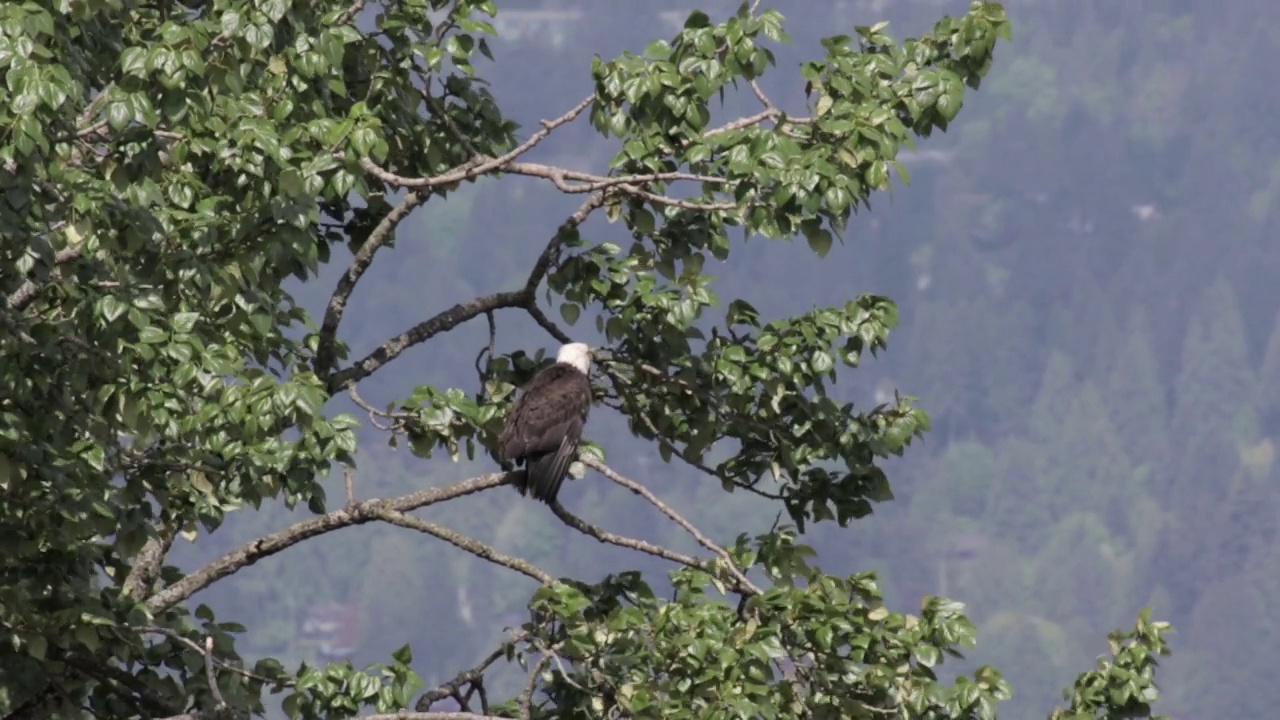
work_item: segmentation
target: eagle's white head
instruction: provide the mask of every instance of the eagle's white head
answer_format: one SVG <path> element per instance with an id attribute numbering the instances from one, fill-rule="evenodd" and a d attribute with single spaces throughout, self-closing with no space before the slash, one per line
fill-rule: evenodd
<path id="1" fill-rule="evenodd" d="M 588 344 L 575 342 L 562 345 L 558 352 L 556 361 L 573 367 L 586 375 L 589 371 L 591 360 L 591 352 Z"/>

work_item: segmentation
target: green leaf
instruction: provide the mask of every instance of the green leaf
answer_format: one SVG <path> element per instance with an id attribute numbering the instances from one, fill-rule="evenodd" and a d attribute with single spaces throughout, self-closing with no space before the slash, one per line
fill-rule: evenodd
<path id="1" fill-rule="evenodd" d="M 581 307 L 575 303 L 563 303 L 560 307 L 560 315 L 569 325 L 575 325 L 580 316 Z"/>
<path id="2" fill-rule="evenodd" d="M 819 227 L 811 229 L 806 228 L 804 233 L 809 246 L 819 257 L 825 258 L 832 246 L 833 241 L 832 236 L 829 231 Z"/>
<path id="3" fill-rule="evenodd" d="M 181 312 L 174 315 L 171 321 L 170 327 L 173 332 L 180 334 L 187 334 L 191 333 L 200 317 L 200 314 L 195 312 Z"/>

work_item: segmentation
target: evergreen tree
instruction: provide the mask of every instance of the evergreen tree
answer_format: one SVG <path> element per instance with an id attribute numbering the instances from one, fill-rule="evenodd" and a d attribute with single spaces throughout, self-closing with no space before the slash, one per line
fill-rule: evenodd
<path id="1" fill-rule="evenodd" d="M 1259 372 L 1258 383 L 1258 404 L 1264 431 L 1268 436 L 1280 439 L 1280 313 L 1277 313 Z"/>
<path id="2" fill-rule="evenodd" d="M 1051 351 L 1044 369 L 1036 398 L 1032 406 L 1029 428 L 1029 439 L 1039 443 L 1055 443 L 1061 431 L 1063 419 L 1069 410 L 1078 385 L 1076 377 L 1074 364 L 1068 356 L 1058 350 Z"/>
<path id="3" fill-rule="evenodd" d="M 1028 302 L 1018 299 L 990 300 L 981 316 L 983 356 L 977 366 L 982 378 L 982 414 L 990 428 L 987 441 L 1019 432 L 1025 425 L 1041 379 L 1045 353 L 1039 342 L 1039 334 L 1033 309 Z"/>
<path id="4" fill-rule="evenodd" d="M 1001 706 L 1002 716 L 1022 718 L 1041 717 L 1046 715 L 1062 692 L 1051 680 L 1058 670 L 1072 667 L 1074 656 L 1079 654 L 1078 639 L 1065 632 L 1061 626 L 1043 617 L 1014 610 L 1009 610 L 994 616 L 985 622 L 982 629 L 983 646 L 969 656 L 976 662 L 986 662 L 997 657 L 1005 659 L 1009 667 L 1008 676 L 1018 689 L 1014 697 Z"/>
<path id="5" fill-rule="evenodd" d="M 993 496 L 993 485 L 997 476 L 996 459 L 986 447 L 977 442 L 962 442 L 951 445 L 937 461 L 935 471 L 924 487 L 914 495 L 911 513 L 919 518 L 938 518 L 948 516 L 973 520 L 980 520 L 986 516 L 989 504 Z"/>
<path id="6" fill-rule="evenodd" d="M 1280 683 L 1258 683 L 1256 679 L 1274 675 L 1274 660 L 1265 650 L 1280 646 L 1280 635 L 1274 631 L 1274 598 L 1263 594 L 1259 585 L 1260 576 L 1249 574 L 1225 578 L 1209 583 L 1190 620 L 1186 640 L 1187 646 L 1196 648 L 1195 655 L 1179 665 L 1166 686 L 1172 690 L 1170 700 L 1186 710 L 1188 717 L 1233 718 L 1255 718 L 1274 717 L 1275 707 L 1280 707 Z"/>
<path id="7" fill-rule="evenodd" d="M 1220 278 L 1204 292 L 1192 313 L 1183 346 L 1181 365 L 1174 389 L 1174 406 L 1172 437 L 1173 442 L 1186 442 L 1189 438 L 1209 434 L 1225 438 L 1232 433 L 1232 424 L 1240 408 L 1253 402 L 1252 394 L 1257 384 L 1248 359 L 1246 339 L 1234 291 L 1225 279 Z"/>
<path id="8" fill-rule="evenodd" d="M 1119 333 L 1112 303 L 1093 272 L 1079 262 L 1072 262 L 1060 283 L 1065 281 L 1069 290 L 1065 300 L 1051 307 L 1047 320 L 1049 345 L 1070 357 L 1082 378 L 1097 375 L 1100 366 L 1099 349 L 1115 344 L 1113 340 Z"/>
<path id="9" fill-rule="evenodd" d="M 1151 334 L 1145 309 L 1137 307 L 1132 314 L 1118 354 L 1109 365 L 1106 381 L 1105 399 L 1111 422 L 1135 465 L 1162 464 L 1168 447 L 1167 427 L 1168 417 L 1168 405 L 1151 342 Z"/>
<path id="10" fill-rule="evenodd" d="M 1022 439 L 1009 439 L 1000 446 L 996 478 L 989 512 L 984 525 L 997 536 L 1008 540 L 1024 555 L 1030 556 L 1039 551 L 1047 541 L 1046 528 L 1052 527 L 1055 521 L 1049 503 L 1042 502 L 1038 480 L 1044 473 L 1046 464 L 1041 445 Z"/>
<path id="11" fill-rule="evenodd" d="M 1036 605 L 1054 622 L 1065 622 L 1073 618 L 1080 618 L 1104 628 L 1110 617 L 1130 612 L 1130 608 L 1122 608 L 1118 601 L 1123 599 L 1125 589 L 1119 575 L 1121 545 L 1108 530 L 1101 517 L 1095 513 L 1081 512 L 1066 516 L 1046 532 L 1050 534 L 1049 542 L 1036 560 L 1033 583 Z"/>

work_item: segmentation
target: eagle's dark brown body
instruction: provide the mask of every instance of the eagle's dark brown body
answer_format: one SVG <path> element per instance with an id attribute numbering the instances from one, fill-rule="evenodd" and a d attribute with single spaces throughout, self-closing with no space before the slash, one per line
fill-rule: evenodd
<path id="1" fill-rule="evenodd" d="M 524 464 L 526 479 L 521 491 L 549 504 L 554 501 L 570 465 L 575 457 L 590 408 L 592 392 L 588 375 L 572 365 L 559 362 L 540 372 L 523 387 L 521 394 L 507 415 L 496 445 L 500 462 Z"/>

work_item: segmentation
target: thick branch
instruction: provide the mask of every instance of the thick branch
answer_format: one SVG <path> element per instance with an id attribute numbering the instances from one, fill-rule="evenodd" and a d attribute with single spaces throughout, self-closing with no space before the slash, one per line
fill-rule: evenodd
<path id="1" fill-rule="evenodd" d="M 330 393 L 337 393 L 352 383 L 367 377 L 411 347 L 483 314 L 502 308 L 524 307 L 529 304 L 531 295 L 528 291 L 520 290 L 492 294 L 461 303 L 441 312 L 383 343 L 380 347 L 353 365 L 335 373 L 329 378 L 328 386 Z"/>
<path id="2" fill-rule="evenodd" d="M 461 549 L 489 562 L 512 569 L 544 584 L 549 584 L 555 580 L 550 574 L 525 560 L 505 554 L 475 539 L 418 517 L 383 508 L 375 510 L 377 518 L 391 524 L 425 533 L 446 541 Z"/>
<path id="3" fill-rule="evenodd" d="M 596 470 L 612 481 L 643 497 L 692 536 L 699 544 L 717 554 L 724 562 L 726 567 L 736 580 L 739 591 L 751 594 L 760 594 L 761 590 L 750 581 L 737 566 L 733 559 L 725 549 L 709 539 L 691 523 L 667 505 L 641 484 L 622 475 L 603 463 L 591 457 L 580 457 L 583 464 Z"/>
<path id="4" fill-rule="evenodd" d="M 161 568 L 176 536 L 176 529 L 166 523 L 157 528 L 157 535 L 146 542 L 140 551 L 123 583 L 122 595 L 137 598 L 145 597 L 152 584 L 158 576 Z"/>
<path id="5" fill-rule="evenodd" d="M 383 217 L 361 246 L 347 270 L 340 279 L 329 301 L 319 334 L 317 351 L 313 365 L 316 373 L 322 377 L 332 369 L 335 362 L 336 333 L 350 296 L 359 280 L 371 264 L 377 251 L 391 241 L 399 224 L 417 207 L 425 201 L 429 194 L 425 192 L 411 192 L 393 209 Z"/>
<path id="6" fill-rule="evenodd" d="M 33 280 L 28 279 L 7 297 L 9 308 L 19 311 L 26 309 L 35 299 L 41 287 Z M 55 254 L 54 261 L 55 267 L 69 263 L 81 257 L 84 250 L 79 246 L 62 249 Z"/>
<path id="7" fill-rule="evenodd" d="M 169 609 L 217 581 L 259 561 L 307 539 L 349 526 L 364 524 L 379 519 L 378 513 L 387 510 L 405 512 L 506 484 L 512 479 L 506 473 L 495 473 L 477 477 L 444 487 L 432 488 L 398 498 L 368 500 L 306 520 L 273 534 L 254 540 L 238 549 L 224 555 L 148 599 L 147 607 L 154 614 Z"/>
<path id="8" fill-rule="evenodd" d="M 476 317 L 503 308 L 524 308 L 545 327 L 550 322 L 535 306 L 534 293 L 555 260 L 566 237 L 573 233 L 596 210 L 603 206 L 606 196 L 604 190 L 592 194 L 563 222 L 537 259 L 522 290 L 502 292 L 476 298 L 443 311 L 385 342 L 377 349 L 353 365 L 336 372 L 328 379 L 328 390 L 334 394 L 372 374 L 410 348 Z M 561 333 L 558 339 L 568 343 L 568 338 Z"/>

